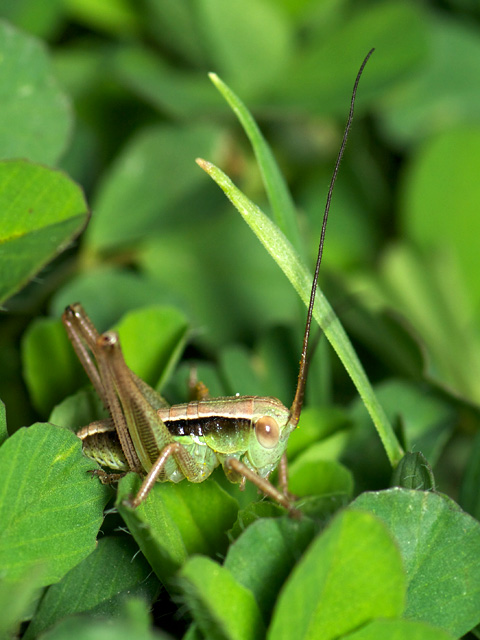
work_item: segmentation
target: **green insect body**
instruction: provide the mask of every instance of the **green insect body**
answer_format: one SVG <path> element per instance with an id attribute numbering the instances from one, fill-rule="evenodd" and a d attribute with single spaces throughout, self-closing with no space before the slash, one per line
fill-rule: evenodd
<path id="1" fill-rule="evenodd" d="M 99 334 L 80 304 L 68 306 L 62 318 L 71 341 L 89 377 L 111 418 L 93 423 L 81 429 L 77 434 L 82 440 L 85 454 L 104 467 L 114 470 L 113 479 L 130 470 L 146 475 L 145 486 L 134 501 L 135 506 L 142 501 L 156 480 L 178 482 L 184 479 L 196 483 L 204 481 L 218 465 L 222 465 L 226 475 L 232 482 L 244 482 L 244 478 L 258 479 L 258 486 L 283 504 L 289 506 L 288 500 L 266 480 L 283 455 L 291 432 L 296 426 L 296 419 L 292 420 L 292 413 L 276 398 L 245 396 L 198 400 L 169 407 L 163 397 L 132 372 L 124 361 L 118 336 L 114 331 Z M 110 475 L 99 474 L 104 481 L 109 481 Z"/>
<path id="2" fill-rule="evenodd" d="M 196 462 L 195 474 L 186 477 L 173 458 L 167 461 L 157 480 L 179 482 L 185 478 L 191 482 L 203 482 L 217 466 L 222 465 L 227 476 L 233 482 L 238 482 L 242 479 L 225 464 L 229 457 L 235 457 L 260 476 L 266 478 L 277 465 L 285 450 L 291 430 L 288 426 L 289 410 L 275 398 L 248 396 L 237 396 L 196 401 L 157 410 L 157 417 L 152 426 L 154 446 L 138 446 L 136 450 L 144 470 L 149 471 L 160 454 L 162 448 L 172 440 L 180 443 Z M 78 434 L 83 441 L 84 453 L 103 466 L 119 471 L 129 471 L 129 466 L 118 441 L 113 423 L 108 421 L 95 423 L 84 428 Z M 168 435 L 163 431 L 164 427 L 168 430 Z"/>

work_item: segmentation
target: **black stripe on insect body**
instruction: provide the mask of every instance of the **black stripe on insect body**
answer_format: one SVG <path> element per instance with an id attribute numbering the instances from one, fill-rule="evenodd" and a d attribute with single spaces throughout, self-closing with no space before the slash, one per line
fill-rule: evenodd
<path id="1" fill-rule="evenodd" d="M 187 419 L 164 420 L 165 425 L 173 437 L 185 436 L 208 437 L 206 436 L 221 434 L 231 436 L 250 428 L 252 424 L 251 420 L 246 418 L 234 418 L 222 416 L 211 416 L 203 418 Z"/>

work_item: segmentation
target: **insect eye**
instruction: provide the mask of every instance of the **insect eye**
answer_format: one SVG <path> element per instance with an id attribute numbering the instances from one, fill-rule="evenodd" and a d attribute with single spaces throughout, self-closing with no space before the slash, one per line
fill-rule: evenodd
<path id="1" fill-rule="evenodd" d="M 277 445 L 279 438 L 279 428 L 275 419 L 268 416 L 263 416 L 257 420 L 255 427 L 255 431 L 257 439 L 260 445 L 267 449 L 271 449 Z"/>
<path id="2" fill-rule="evenodd" d="M 108 331 L 98 336 L 97 341 L 97 346 L 104 348 L 110 348 L 114 346 L 114 345 L 118 343 L 118 337 L 116 333 L 112 331 Z"/>

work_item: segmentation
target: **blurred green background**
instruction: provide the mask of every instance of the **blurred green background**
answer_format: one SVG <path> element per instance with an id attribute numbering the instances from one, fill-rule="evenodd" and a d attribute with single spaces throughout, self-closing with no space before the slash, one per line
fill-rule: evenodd
<path id="1" fill-rule="evenodd" d="M 0 322 L 0 396 L 6 404 L 9 431 L 48 416 L 54 405 L 80 386 L 80 372 L 68 347 L 58 318 L 66 304 L 81 301 L 101 331 L 116 324 L 126 312 L 149 305 L 172 305 L 181 311 L 190 328 L 186 357 L 201 362 L 200 371 L 214 393 L 272 394 L 289 404 L 293 396 L 305 311 L 285 278 L 220 191 L 193 161 L 199 155 L 219 165 L 250 198 L 269 211 L 255 157 L 239 124 L 206 75 L 214 70 L 248 105 L 269 142 L 289 184 L 298 210 L 299 240 L 291 238 L 309 265 L 313 265 L 328 183 L 341 140 L 355 74 L 370 47 L 377 48 L 361 80 L 353 128 L 334 195 L 320 283 L 348 330 L 388 413 L 402 432 L 408 448 L 420 449 L 438 469 L 443 486 L 458 495 L 459 482 L 478 424 L 477 406 L 480 400 L 480 286 L 477 251 L 480 223 L 480 7 L 474 0 L 415 1 L 293 0 L 49 0 L 4 0 L 0 9 L 0 93 L 0 158 L 23 158 L 62 169 L 83 188 L 92 213 L 87 230 L 16 295 L 5 302 Z M 312 365 L 308 391 L 309 406 L 335 408 L 340 404 L 343 418 L 334 422 L 356 434 L 342 453 L 360 468 L 372 466 L 369 459 L 380 445 L 346 375 L 323 343 Z M 172 402 L 185 399 L 186 364 L 163 391 Z M 139 324 L 135 340 L 149 345 L 151 326 Z M 357 487 L 370 485 L 364 475 Z M 158 383 L 153 366 L 150 383 Z"/>

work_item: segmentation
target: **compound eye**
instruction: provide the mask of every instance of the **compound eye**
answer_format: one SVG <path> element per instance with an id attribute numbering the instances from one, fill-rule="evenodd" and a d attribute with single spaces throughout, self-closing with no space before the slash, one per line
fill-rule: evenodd
<path id="1" fill-rule="evenodd" d="M 257 420 L 255 427 L 255 431 L 257 439 L 260 445 L 267 449 L 275 448 L 279 440 L 279 428 L 278 424 L 274 418 L 267 416 L 263 416 Z"/>

